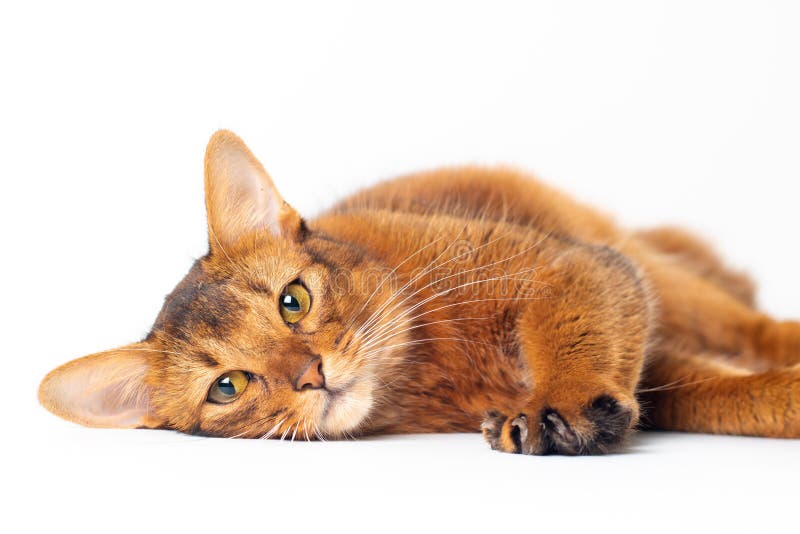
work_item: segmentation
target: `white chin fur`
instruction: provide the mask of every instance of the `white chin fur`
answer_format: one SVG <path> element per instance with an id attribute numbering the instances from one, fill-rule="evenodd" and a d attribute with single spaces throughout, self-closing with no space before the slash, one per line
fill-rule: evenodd
<path id="1" fill-rule="evenodd" d="M 320 427 L 325 436 L 340 437 L 357 429 L 368 415 L 373 403 L 373 387 L 370 380 L 362 379 L 356 382 L 350 387 L 329 400 L 329 406 Z"/>

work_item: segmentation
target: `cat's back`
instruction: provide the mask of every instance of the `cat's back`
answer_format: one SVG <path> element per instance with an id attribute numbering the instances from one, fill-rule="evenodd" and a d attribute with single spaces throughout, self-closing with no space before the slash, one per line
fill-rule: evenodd
<path id="1" fill-rule="evenodd" d="M 532 227 L 544 232 L 551 232 L 576 238 L 583 241 L 609 244 L 617 240 L 620 232 L 610 217 L 575 201 L 567 195 L 517 170 L 505 167 L 466 166 L 446 168 L 412 174 L 383 182 L 363 190 L 341 201 L 330 212 L 340 214 L 354 211 L 383 210 L 429 216 L 444 214 L 471 219 L 502 222 Z"/>

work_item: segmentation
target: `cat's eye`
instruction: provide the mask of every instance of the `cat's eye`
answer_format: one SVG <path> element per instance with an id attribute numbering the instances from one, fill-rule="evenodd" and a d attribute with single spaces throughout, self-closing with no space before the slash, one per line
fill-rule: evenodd
<path id="1" fill-rule="evenodd" d="M 219 377 L 212 386 L 208 394 L 208 401 L 216 403 L 223 404 L 231 402 L 240 396 L 246 388 L 249 382 L 249 375 L 242 371 L 231 371 Z"/>
<path id="2" fill-rule="evenodd" d="M 282 318 L 288 323 L 292 324 L 297 322 L 303 318 L 309 311 L 311 303 L 311 297 L 309 293 L 303 285 L 299 283 L 293 283 L 288 285 L 280 296 L 279 307 Z"/>

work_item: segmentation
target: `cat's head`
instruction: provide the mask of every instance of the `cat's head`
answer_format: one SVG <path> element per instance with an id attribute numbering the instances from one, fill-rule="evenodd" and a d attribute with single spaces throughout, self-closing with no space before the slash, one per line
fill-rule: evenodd
<path id="1" fill-rule="evenodd" d="M 62 417 L 88 426 L 168 428 L 207 435 L 254 437 L 292 435 L 305 439 L 316 435 L 336 437 L 364 428 L 402 359 L 395 348 L 406 340 L 402 333 L 385 342 L 375 335 L 380 327 L 396 330 L 404 322 L 402 306 L 392 314 L 378 313 L 391 307 L 392 290 L 376 272 L 386 273 L 357 247 L 307 229 L 299 214 L 283 200 L 266 171 L 237 136 L 223 130 L 212 137 L 205 156 L 205 182 L 210 252 L 196 263 L 168 297 L 149 335 L 140 342 L 71 361 L 49 373 L 40 386 L 39 399 L 46 408 Z"/>

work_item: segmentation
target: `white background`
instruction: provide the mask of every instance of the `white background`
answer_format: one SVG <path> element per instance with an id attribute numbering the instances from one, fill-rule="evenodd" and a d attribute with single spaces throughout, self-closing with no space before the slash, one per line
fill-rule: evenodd
<path id="1" fill-rule="evenodd" d="M 201 164 L 205 141 L 220 126 L 239 132 L 264 163 L 288 201 L 309 216 L 351 190 L 392 175 L 443 164 L 474 162 L 515 164 L 618 215 L 626 225 L 681 223 L 712 239 L 733 262 L 758 277 L 764 309 L 781 316 L 800 316 L 798 183 L 800 179 L 800 10 L 795 2 L 668 2 L 424 2 L 232 3 L 3 3 L 0 12 L 0 145 L 3 311 L 2 529 L 53 527 L 60 531 L 166 531 L 260 532 L 291 528 L 325 531 L 443 530 L 541 532 L 606 531 L 798 532 L 800 442 L 670 434 L 642 434 L 623 455 L 592 458 L 533 458 L 492 453 L 478 435 L 390 437 L 358 442 L 298 443 L 196 439 L 167 432 L 89 430 L 61 421 L 37 406 L 35 393 L 42 375 L 68 359 L 138 339 L 146 333 L 165 295 L 206 247 Z"/>

